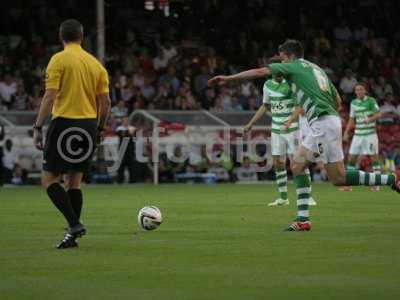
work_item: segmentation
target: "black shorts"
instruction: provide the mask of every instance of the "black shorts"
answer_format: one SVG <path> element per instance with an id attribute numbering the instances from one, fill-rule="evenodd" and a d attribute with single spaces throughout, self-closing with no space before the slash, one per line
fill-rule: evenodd
<path id="1" fill-rule="evenodd" d="M 43 170 L 45 170 L 56 174 L 65 173 L 69 171 L 86 172 L 89 168 L 96 145 L 97 125 L 97 119 L 70 119 L 58 117 L 58 118 L 52 120 L 47 131 L 43 157 Z"/>

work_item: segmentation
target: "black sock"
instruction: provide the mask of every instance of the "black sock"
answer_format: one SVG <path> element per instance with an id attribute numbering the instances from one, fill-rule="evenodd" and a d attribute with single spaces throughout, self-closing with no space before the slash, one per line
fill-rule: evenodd
<path id="1" fill-rule="evenodd" d="M 53 203 L 64 216 L 66 219 L 70 227 L 72 227 L 80 223 L 71 205 L 71 203 L 67 193 L 62 186 L 58 183 L 52 183 L 47 189 L 47 193 Z"/>
<path id="2" fill-rule="evenodd" d="M 70 189 L 67 191 L 71 204 L 71 205 L 78 219 L 80 219 L 82 207 L 83 199 L 82 195 L 82 191 L 79 189 Z"/>

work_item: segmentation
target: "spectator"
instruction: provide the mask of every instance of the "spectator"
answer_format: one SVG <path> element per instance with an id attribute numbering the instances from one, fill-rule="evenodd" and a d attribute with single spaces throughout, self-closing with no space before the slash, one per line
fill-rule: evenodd
<path id="1" fill-rule="evenodd" d="M 171 64 L 168 68 L 167 73 L 161 76 L 158 81 L 158 87 L 163 84 L 166 83 L 170 84 L 172 91 L 173 95 L 176 96 L 178 92 L 179 88 L 181 84 L 180 80 L 177 78 L 176 74 L 176 70 L 174 66 L 172 65 Z"/>
<path id="2" fill-rule="evenodd" d="M 28 109 L 31 111 L 35 111 L 36 113 L 39 109 L 42 99 L 42 92 L 41 88 L 39 84 L 35 84 L 33 88 L 33 93 L 28 99 Z"/>
<path id="3" fill-rule="evenodd" d="M 393 94 L 389 93 L 385 95 L 384 101 L 382 106 L 381 104 L 380 110 L 381 114 L 380 123 L 387 124 L 393 124 L 398 117 L 399 117 L 398 112 L 394 104 L 395 104 Z"/>
<path id="4" fill-rule="evenodd" d="M 156 90 L 155 89 L 151 84 L 151 80 L 148 78 L 146 78 L 144 84 L 144 85 L 141 89 L 141 93 L 146 100 L 148 101 L 153 100 L 156 94 Z"/>
<path id="5" fill-rule="evenodd" d="M 207 66 L 201 66 L 200 70 L 200 74 L 196 76 L 195 81 L 195 90 L 197 95 L 201 95 L 203 92 L 207 87 L 207 83 L 210 78 Z"/>
<path id="6" fill-rule="evenodd" d="M 114 106 L 111 110 L 111 115 L 112 119 L 116 122 L 116 125 L 118 125 L 122 123 L 122 119 L 128 115 L 128 109 L 127 109 L 123 100 L 119 100 L 116 106 Z"/>
<path id="7" fill-rule="evenodd" d="M 243 108 L 240 102 L 239 103 L 239 99 L 237 95 L 233 95 L 231 99 L 231 110 L 235 112 L 238 112 L 243 111 Z"/>
<path id="8" fill-rule="evenodd" d="M 217 60 L 216 53 L 215 49 L 212 47 L 208 47 L 207 52 L 207 58 L 206 65 L 208 69 L 210 74 L 214 74 L 218 66 Z"/>
<path id="9" fill-rule="evenodd" d="M 168 158 L 170 162 L 171 170 L 174 175 L 179 174 L 186 172 L 186 168 L 188 164 L 188 157 L 183 154 L 182 147 L 178 144 L 174 149 L 174 151 L 172 156 L 168 156 Z"/>
<path id="10" fill-rule="evenodd" d="M 7 139 L 5 142 L 5 145 L 3 149 L 3 154 L 2 161 L 4 169 L 4 179 L 5 183 L 11 183 L 12 178 L 15 165 L 18 163 L 18 155 L 19 157 L 17 150 L 13 147 L 13 143 L 11 139 Z"/>
<path id="11" fill-rule="evenodd" d="M 325 35 L 325 32 L 322 30 L 321 29 L 318 33 L 318 35 L 314 41 L 314 45 L 316 50 L 321 53 L 323 54 L 327 54 L 330 52 L 331 48 L 331 44 L 329 40 Z"/>
<path id="12" fill-rule="evenodd" d="M 392 71 L 391 85 L 393 89 L 394 94 L 398 96 L 400 95 L 400 74 L 399 69 L 398 67 L 394 67 Z"/>
<path id="13" fill-rule="evenodd" d="M 117 103 L 119 99 L 122 99 L 121 88 L 119 81 L 117 77 L 118 76 L 113 76 L 111 77 L 110 78 L 110 93 L 109 91 L 111 101 L 113 106 Z"/>
<path id="14" fill-rule="evenodd" d="M 161 50 L 158 50 L 158 54 L 153 60 L 153 64 L 155 71 L 159 72 L 167 68 L 168 64 L 168 59 L 165 55 L 165 52 Z"/>
<path id="15" fill-rule="evenodd" d="M 162 48 L 161 48 L 164 54 L 164 55 L 168 62 L 170 62 L 172 58 L 174 58 L 178 53 L 176 48 L 175 48 L 168 40 Z"/>
<path id="16" fill-rule="evenodd" d="M 20 166 L 19 164 L 15 164 L 15 168 L 14 166 L 11 182 L 11 183 L 15 185 L 23 185 L 27 184 L 28 180 L 27 171 Z"/>
<path id="17" fill-rule="evenodd" d="M 389 94 L 393 94 L 393 89 L 391 85 L 387 83 L 384 77 L 383 76 L 379 76 L 378 78 L 378 82 L 372 86 L 373 93 L 374 93 L 379 100 L 381 100 L 385 98 L 385 95 Z"/>
<path id="18" fill-rule="evenodd" d="M 258 180 L 257 173 L 257 169 L 251 162 L 250 158 L 248 157 L 244 157 L 242 166 L 235 169 L 235 171 L 234 171 L 238 181 L 241 182 L 257 182 Z"/>
<path id="19" fill-rule="evenodd" d="M 208 173 L 211 173 L 216 175 L 217 182 L 227 182 L 231 179 L 230 178 L 228 171 L 223 167 L 221 163 L 217 162 L 216 163 L 212 163 L 209 169 L 208 168 Z"/>
<path id="20" fill-rule="evenodd" d="M 336 39 L 336 40 L 341 41 L 347 42 L 348 41 L 352 38 L 352 33 L 346 22 L 343 20 L 342 22 L 341 20 L 340 26 L 334 28 L 334 35 Z"/>
<path id="21" fill-rule="evenodd" d="M 368 28 L 361 24 L 357 24 L 354 30 L 354 39 L 357 41 L 362 41 L 366 39 L 368 34 Z"/>
<path id="22" fill-rule="evenodd" d="M 119 145 L 120 149 L 124 141 L 127 143 L 126 150 L 124 151 L 118 171 L 117 180 L 118 183 L 123 183 L 125 179 L 124 177 L 125 169 L 127 169 L 129 173 L 129 183 L 135 183 L 135 171 L 134 167 L 135 159 L 135 145 L 133 139 L 135 134 L 136 128 L 130 125 L 128 117 L 122 117 L 122 124 L 116 128 L 116 132 L 119 138 Z"/>
<path id="23" fill-rule="evenodd" d="M 139 64 L 142 69 L 145 76 L 150 76 L 154 70 L 153 63 L 153 61 L 150 56 L 147 48 L 143 48 L 141 52 L 141 56 L 139 58 Z"/>
<path id="24" fill-rule="evenodd" d="M 143 68 L 139 68 L 137 72 L 133 75 L 133 86 L 135 87 L 142 88 L 144 86 L 145 82 L 145 78 L 143 70 Z"/>
<path id="25" fill-rule="evenodd" d="M 14 110 L 23 111 L 27 109 L 28 99 L 28 95 L 25 90 L 25 88 L 22 82 L 20 83 L 18 83 L 16 92 L 12 97 L 12 109 Z"/>
<path id="26" fill-rule="evenodd" d="M 349 97 L 349 96 L 353 95 L 354 89 L 357 83 L 357 80 L 354 75 L 351 69 L 346 69 L 345 74 L 345 75 L 340 82 L 340 87 L 341 91 Z"/>
<path id="27" fill-rule="evenodd" d="M 4 105 L 7 110 L 11 109 L 12 105 L 12 97 L 16 92 L 17 88 L 17 84 L 10 74 L 6 73 L 4 76 L 3 80 L 0 81 L 0 96 L 2 100 L 2 104 Z"/>

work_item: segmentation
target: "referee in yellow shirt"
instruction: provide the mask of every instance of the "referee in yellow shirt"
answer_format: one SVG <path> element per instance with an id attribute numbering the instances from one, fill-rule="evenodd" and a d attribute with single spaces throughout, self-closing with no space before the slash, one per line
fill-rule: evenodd
<path id="1" fill-rule="evenodd" d="M 88 170 L 96 144 L 96 136 L 100 133 L 106 122 L 110 107 L 108 74 L 106 70 L 95 57 L 82 49 L 81 44 L 83 37 L 83 27 L 77 20 L 69 19 L 60 24 L 59 36 L 64 46 L 64 50 L 53 55 L 47 67 L 45 83 L 46 89 L 34 127 L 34 145 L 43 152 L 42 184 L 51 200 L 68 222 L 69 228 L 63 240 L 56 247 L 60 249 L 77 246 L 76 238 L 80 237 L 86 233 L 85 226 L 79 221 L 83 202 L 80 187 L 83 173 Z M 44 146 L 42 140 L 42 126 L 51 113 L 52 119 L 48 129 Z M 60 186 L 60 179 L 64 173 L 65 187 Z"/>

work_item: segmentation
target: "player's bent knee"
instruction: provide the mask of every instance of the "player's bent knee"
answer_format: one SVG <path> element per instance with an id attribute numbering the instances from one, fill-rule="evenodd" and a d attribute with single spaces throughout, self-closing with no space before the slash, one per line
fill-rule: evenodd
<path id="1" fill-rule="evenodd" d="M 299 163 L 294 162 L 291 166 L 291 168 L 293 175 L 298 176 L 296 175 L 300 175 L 304 173 L 304 169 L 305 169 L 304 165 Z"/>

